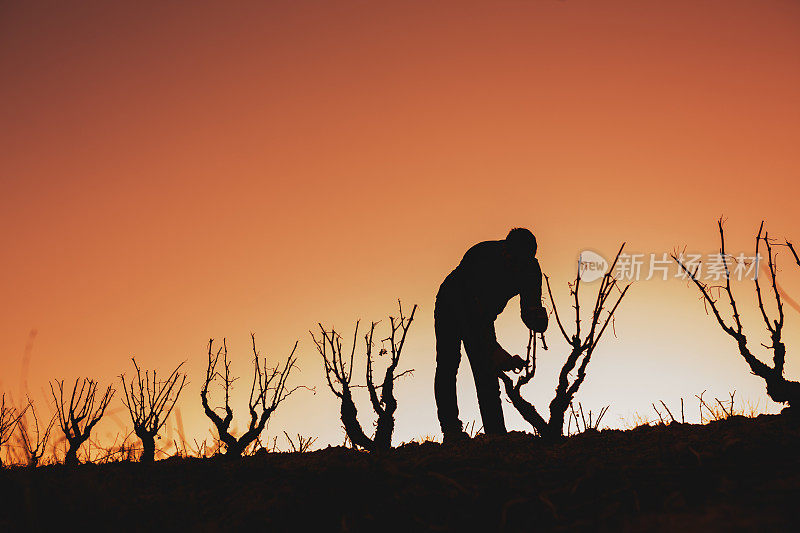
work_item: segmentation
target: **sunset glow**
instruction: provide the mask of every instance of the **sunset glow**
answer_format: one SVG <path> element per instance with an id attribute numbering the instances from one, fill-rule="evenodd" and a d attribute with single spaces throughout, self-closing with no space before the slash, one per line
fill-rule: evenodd
<path id="1" fill-rule="evenodd" d="M 228 3 L 98 2 L 28 2 L 0 5 L 0 241 L 3 246 L 0 391 L 45 403 L 50 379 L 92 376 L 105 386 L 133 369 L 129 358 L 165 374 L 185 359 L 190 379 L 178 405 L 187 440 L 212 438 L 199 399 L 209 338 L 226 339 L 238 381 L 233 409 L 244 418 L 251 370 L 250 332 L 272 364 L 283 361 L 298 338 L 299 370 L 290 381 L 316 389 L 296 391 L 271 418 L 265 436 L 318 435 L 317 447 L 343 442 L 338 403 L 325 384 L 322 362 L 308 333 L 320 323 L 338 328 L 349 344 L 356 321 L 385 320 L 398 304 L 420 304 L 400 366 L 416 370 L 399 381 L 396 442 L 440 435 L 433 394 L 434 355 L 433 308 L 437 288 L 473 243 L 503 238 L 511 227 L 527 227 L 536 234 L 541 268 L 550 277 L 561 314 L 570 313 L 569 288 L 580 251 L 591 250 L 610 260 L 623 241 L 629 253 L 718 252 L 717 219 L 723 215 L 729 252 L 751 254 L 760 221 L 776 239 L 800 240 L 797 206 L 800 184 L 800 4 L 795 2 L 510 0 L 495 2 L 254 2 Z M 686 403 L 686 419 L 699 421 L 696 393 L 760 405 L 759 411 L 780 411 L 697 296 L 695 287 L 672 277 L 635 281 L 593 359 L 577 400 L 594 412 L 609 404 L 605 425 L 624 428 L 638 413 L 654 418 L 651 402 Z M 786 295 L 787 378 L 800 378 L 799 270 L 784 247 L 778 249 L 779 280 Z M 552 323 L 528 397 L 543 407 L 549 399 L 567 347 Z M 511 353 L 524 353 L 528 335 L 514 299 L 497 322 L 498 341 Z M 754 346 L 768 341 L 750 280 L 733 283 L 743 306 L 746 333 Z M 467 360 L 459 372 L 459 404 L 464 422 L 480 419 Z M 131 423 L 117 397 L 98 428 L 100 439 L 126 433 Z M 506 404 L 508 429 L 529 430 L 529 426 Z M 174 417 L 160 445 L 177 438 Z M 363 383 L 363 358 L 353 378 Z M 597 287 L 587 282 L 585 297 L 592 298 Z"/>

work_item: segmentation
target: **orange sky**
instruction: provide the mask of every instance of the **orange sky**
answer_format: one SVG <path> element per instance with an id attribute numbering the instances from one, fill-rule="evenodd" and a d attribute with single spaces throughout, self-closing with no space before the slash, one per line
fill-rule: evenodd
<path id="1" fill-rule="evenodd" d="M 433 303 L 438 284 L 474 242 L 503 237 L 511 226 L 528 226 L 538 235 L 541 266 L 554 280 L 565 313 L 567 288 L 578 252 L 587 247 L 608 255 L 625 239 L 631 252 L 660 253 L 685 245 L 703 254 L 716 251 L 716 217 L 728 215 L 729 250 L 749 252 L 761 218 L 774 234 L 800 240 L 797 206 L 800 157 L 800 4 L 793 2 L 519 1 L 477 2 L 185 2 L 30 2 L 0 5 L 0 231 L 2 283 L 0 389 L 20 395 L 25 348 L 35 328 L 27 382 L 36 400 L 50 378 L 91 375 L 106 383 L 129 368 L 129 356 L 165 371 L 186 358 L 191 378 L 180 407 L 191 437 L 204 435 L 207 427 L 198 398 L 208 337 L 227 337 L 235 371 L 247 375 L 249 331 L 255 332 L 263 352 L 282 359 L 299 338 L 300 368 L 294 382 L 318 387 L 316 395 L 301 390 L 278 411 L 267 432 L 318 435 L 320 445 L 342 442 L 337 404 L 324 385 L 321 363 L 307 332 L 320 320 L 349 332 L 356 318 L 379 319 L 394 310 L 395 298 L 421 305 L 402 366 L 417 370 L 400 384 L 396 442 L 438 432 L 432 389 L 434 365 Z M 614 427 L 660 398 L 675 405 L 687 397 L 687 415 L 697 418 L 694 393 L 763 400 L 765 391 L 685 282 L 637 282 L 619 311 L 615 331 L 597 351 L 578 399 L 589 409 L 612 404 L 606 422 Z M 529 396 L 545 407 L 565 351 L 554 329 Z M 523 350 L 527 335 L 513 300 L 498 322 L 499 341 L 511 351 Z M 459 378 L 462 419 L 476 419 L 478 409 L 466 364 Z M 799 375 L 797 312 L 788 316 L 789 376 Z M 800 295 L 800 271 L 781 250 L 781 279 L 789 294 Z M 527 427 L 506 405 L 510 428 Z M 743 303 L 754 305 L 751 285 L 741 285 Z M 748 328 L 755 341 L 763 328 L 755 315 Z M 114 420 L 98 425 L 100 433 L 117 433 Z"/>

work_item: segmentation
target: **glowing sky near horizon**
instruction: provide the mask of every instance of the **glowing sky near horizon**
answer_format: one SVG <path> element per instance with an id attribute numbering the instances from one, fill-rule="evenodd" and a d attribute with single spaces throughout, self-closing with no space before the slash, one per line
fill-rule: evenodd
<path id="1" fill-rule="evenodd" d="M 659 254 L 683 247 L 705 254 L 717 251 L 716 218 L 726 215 L 729 251 L 750 253 L 761 219 L 774 237 L 800 240 L 797 204 L 800 187 L 800 4 L 788 1 L 530 1 L 487 2 L 3 2 L 0 7 L 0 227 L 2 285 L 0 390 L 43 401 L 48 379 L 89 375 L 106 384 L 131 367 L 130 358 L 165 372 L 186 359 L 190 381 L 179 407 L 189 437 L 209 437 L 198 396 L 209 338 L 227 338 L 234 371 L 249 380 L 249 333 L 273 362 L 286 356 L 297 338 L 300 367 L 293 381 L 317 388 L 315 393 L 301 389 L 280 408 L 266 433 L 319 435 L 318 445 L 342 442 L 337 403 L 324 384 L 322 365 L 308 332 L 320 322 L 349 333 L 356 319 L 379 320 L 395 310 L 396 299 L 421 305 L 400 366 L 416 371 L 399 383 L 396 442 L 438 433 L 432 387 L 434 367 L 433 306 L 437 285 L 476 241 L 502 238 L 512 226 L 529 227 L 538 237 L 540 262 L 553 281 L 562 314 L 568 312 L 568 282 L 578 253 L 588 248 L 610 258 L 623 240 L 631 253 Z M 605 423 L 619 428 L 637 412 L 653 417 L 651 402 L 687 403 L 687 417 L 697 420 L 695 393 L 765 403 L 764 389 L 686 282 L 652 280 L 635 283 L 617 315 L 614 329 L 595 354 L 577 400 L 592 410 L 611 404 Z M 529 396 L 544 409 L 567 348 L 553 327 Z M 499 342 L 512 352 L 523 352 L 527 336 L 514 299 L 497 323 Z M 787 306 L 788 377 L 800 377 L 798 311 Z M 465 422 L 479 417 L 466 358 L 459 376 L 460 409 Z M 786 293 L 798 300 L 800 272 L 781 248 L 779 276 Z M 759 316 L 749 311 L 745 325 L 754 345 L 767 339 Z M 113 435 L 127 422 L 117 400 L 114 414 L 97 429 Z M 747 310 L 755 311 L 752 286 L 735 285 Z M 506 403 L 509 428 L 528 428 Z"/>

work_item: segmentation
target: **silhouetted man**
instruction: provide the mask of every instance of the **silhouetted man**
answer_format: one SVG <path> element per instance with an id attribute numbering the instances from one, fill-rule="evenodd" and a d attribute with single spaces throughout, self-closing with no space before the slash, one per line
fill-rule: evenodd
<path id="1" fill-rule="evenodd" d="M 548 315 L 541 303 L 542 275 L 536 256 L 537 244 L 534 235 L 525 228 L 513 228 L 504 240 L 480 242 L 468 250 L 458 266 L 446 277 L 438 292 L 434 311 L 437 361 L 434 387 L 439 420 L 446 441 L 466 438 L 458 413 L 456 393 L 456 377 L 461 357 L 461 345 L 463 341 L 473 374 L 485 434 L 506 433 L 500 397 L 498 372 L 520 367 L 523 362 L 519 357 L 513 357 L 497 343 L 494 322 L 512 296 L 520 295 L 521 317 L 526 326 L 536 332 L 544 332 L 548 324 Z"/>

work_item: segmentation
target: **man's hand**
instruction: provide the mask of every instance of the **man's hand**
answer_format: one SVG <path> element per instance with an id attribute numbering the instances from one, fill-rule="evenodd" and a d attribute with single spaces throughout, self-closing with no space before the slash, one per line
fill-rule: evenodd
<path id="1" fill-rule="evenodd" d="M 537 307 L 529 307 L 523 310 L 521 314 L 522 320 L 527 327 L 537 333 L 541 333 L 545 332 L 548 326 L 548 315 L 546 310 L 542 305 Z"/>
<path id="2" fill-rule="evenodd" d="M 525 365 L 525 361 L 518 355 L 512 355 L 502 348 L 503 347 L 498 346 L 492 355 L 492 360 L 495 367 L 499 370 L 505 372 L 514 370 L 518 371 L 524 369 Z"/>

